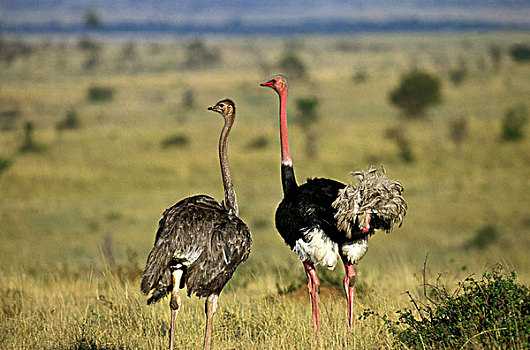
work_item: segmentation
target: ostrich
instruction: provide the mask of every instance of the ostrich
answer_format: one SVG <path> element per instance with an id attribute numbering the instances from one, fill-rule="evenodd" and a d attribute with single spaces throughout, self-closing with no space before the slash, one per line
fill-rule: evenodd
<path id="1" fill-rule="evenodd" d="M 154 244 L 146 263 L 141 284 L 141 291 L 148 296 L 147 304 L 155 303 L 171 292 L 170 304 L 171 314 L 170 349 L 173 349 L 175 324 L 177 315 L 181 305 L 180 291 L 186 284 L 188 296 L 206 297 L 205 307 L 206 323 L 204 342 L 204 349 L 211 349 L 211 341 L 213 317 L 216 312 L 219 294 L 234 272 L 238 265 L 248 258 L 252 244 L 251 234 L 247 226 L 238 216 L 238 208 L 235 191 L 232 182 L 227 153 L 227 140 L 235 118 L 235 105 L 231 100 L 226 99 L 207 109 L 220 113 L 225 119 L 219 142 L 219 156 L 225 196 L 224 202 L 219 203 L 212 197 L 205 195 L 197 195 L 183 199 L 165 211 L 160 221 Z"/>
<path id="2" fill-rule="evenodd" d="M 353 332 L 353 313 L 355 274 L 354 266 L 365 254 L 368 247 L 368 237 L 373 234 L 375 229 L 382 229 L 390 233 L 395 222 L 401 224 L 407 208 L 405 201 L 401 195 L 403 188 L 399 182 L 390 180 L 385 174 L 384 167 L 382 174 L 372 167 L 368 171 L 351 173 L 360 179 L 357 185 L 347 185 L 331 179 L 320 178 L 308 179 L 306 183 L 298 185 L 295 178 L 289 146 L 287 119 L 287 102 L 288 88 L 286 78 L 278 74 L 259 85 L 272 88 L 279 96 L 279 112 L 281 155 L 281 176 L 284 196 L 275 213 L 276 228 L 287 244 L 303 262 L 308 281 L 308 288 L 312 304 L 313 328 L 315 334 L 320 331 L 320 321 L 318 307 L 319 280 L 314 266 L 320 264 L 330 269 L 334 269 L 340 256 L 345 268 L 345 276 L 343 283 L 347 300 L 347 316 L 349 328 Z"/>

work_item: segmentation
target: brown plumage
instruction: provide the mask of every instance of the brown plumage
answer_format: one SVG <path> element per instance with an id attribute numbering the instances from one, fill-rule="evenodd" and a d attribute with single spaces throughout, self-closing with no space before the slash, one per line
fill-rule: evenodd
<path id="1" fill-rule="evenodd" d="M 235 104 L 230 100 L 226 99 L 207 109 L 220 113 L 225 119 L 219 142 L 219 156 L 225 195 L 224 201 L 220 203 L 208 195 L 197 195 L 183 199 L 165 211 L 159 223 L 154 246 L 149 254 L 143 274 L 141 285 L 142 292 L 148 296 L 148 304 L 156 302 L 171 293 L 170 307 L 171 312 L 170 349 L 173 348 L 176 317 L 181 305 L 179 289 L 187 287 L 188 296 L 196 295 L 200 297 L 206 297 L 206 322 L 204 342 L 204 349 L 210 349 L 213 317 L 217 309 L 218 296 L 235 271 L 238 265 L 248 258 L 252 242 L 250 231 L 243 221 L 237 217 L 238 207 L 229 167 L 227 152 L 227 139 L 235 119 Z"/>

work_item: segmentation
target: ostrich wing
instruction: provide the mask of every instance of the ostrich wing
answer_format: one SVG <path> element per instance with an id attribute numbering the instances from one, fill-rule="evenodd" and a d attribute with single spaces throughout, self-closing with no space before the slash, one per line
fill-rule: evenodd
<path id="1" fill-rule="evenodd" d="M 194 262 L 201 254 L 207 245 L 209 238 L 208 234 L 213 231 L 216 217 L 225 210 L 219 203 L 209 196 L 201 195 L 183 199 L 165 211 L 159 223 L 154 245 L 148 257 L 144 271 L 141 286 L 142 292 L 147 295 L 150 291 L 154 292 L 147 303 L 156 302 L 171 290 L 171 272 L 169 267 L 173 265 L 179 265 L 187 266 Z"/>

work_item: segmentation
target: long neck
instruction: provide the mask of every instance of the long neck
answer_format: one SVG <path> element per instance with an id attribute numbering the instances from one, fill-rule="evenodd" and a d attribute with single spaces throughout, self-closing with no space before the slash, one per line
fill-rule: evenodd
<path id="1" fill-rule="evenodd" d="M 232 126 L 234 122 L 234 118 L 225 118 L 225 123 L 223 128 L 221 134 L 219 142 L 219 157 L 221 169 L 221 173 L 222 177 L 225 195 L 225 206 L 229 212 L 233 213 L 234 215 L 238 215 L 238 208 L 236 195 L 232 180 L 231 174 L 229 166 L 228 155 L 228 145 L 227 141 Z"/>
<path id="2" fill-rule="evenodd" d="M 280 106 L 280 121 L 279 119 L 280 127 L 281 157 L 282 163 L 281 171 L 282 179 L 282 183 L 284 195 L 286 195 L 298 186 L 297 185 L 295 177 L 290 153 L 288 132 L 287 111 L 287 88 L 279 92 Z"/>

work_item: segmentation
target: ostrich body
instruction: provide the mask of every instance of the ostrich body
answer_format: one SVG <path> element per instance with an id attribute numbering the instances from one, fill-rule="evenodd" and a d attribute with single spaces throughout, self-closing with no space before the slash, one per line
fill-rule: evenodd
<path id="1" fill-rule="evenodd" d="M 183 199 L 165 211 L 160 221 L 154 245 L 148 257 L 141 284 L 141 291 L 148 296 L 147 304 L 155 303 L 168 294 L 171 294 L 170 302 L 171 314 L 170 349 L 173 349 L 175 324 L 177 315 L 181 305 L 179 290 L 186 285 L 188 296 L 206 297 L 205 307 L 206 323 L 204 342 L 204 349 L 210 349 L 213 317 L 217 309 L 218 296 L 231 277 L 238 265 L 248 258 L 252 242 L 250 231 L 244 222 L 239 217 L 235 191 L 232 183 L 227 154 L 227 139 L 235 119 L 235 104 L 228 98 L 207 109 L 220 113 L 225 119 L 219 142 L 219 155 L 225 195 L 225 200 L 221 204 L 208 195 L 197 195 Z"/>
<path id="2" fill-rule="evenodd" d="M 320 178 L 308 179 L 306 183 L 298 185 L 295 178 L 289 146 L 287 122 L 287 80 L 280 74 L 259 85 L 272 88 L 278 93 L 280 105 L 279 111 L 281 154 L 281 174 L 284 197 L 276 211 L 275 218 L 276 228 L 287 244 L 302 260 L 308 280 L 308 288 L 312 303 L 313 329 L 315 333 L 319 332 L 320 326 L 318 303 L 319 280 L 314 266 L 319 264 L 333 270 L 340 258 L 345 268 L 345 276 L 343 283 L 347 299 L 347 316 L 349 328 L 353 331 L 353 320 L 354 288 L 356 275 L 354 267 L 368 250 L 368 238 L 376 229 L 391 230 L 395 221 L 401 222 L 406 210 L 406 205 L 401 193 L 403 189 L 399 183 L 390 181 L 384 174 L 379 174 L 372 168 L 366 172 L 353 173 L 360 177 L 360 183 L 355 187 L 330 179 Z"/>

